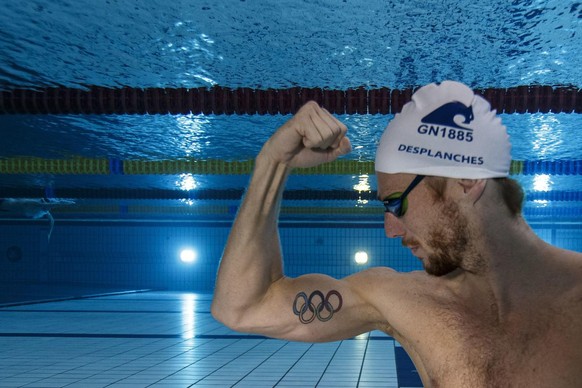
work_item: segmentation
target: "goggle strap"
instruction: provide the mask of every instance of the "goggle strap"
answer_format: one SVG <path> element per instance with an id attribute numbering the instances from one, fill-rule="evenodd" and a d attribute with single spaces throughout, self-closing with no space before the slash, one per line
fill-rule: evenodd
<path id="1" fill-rule="evenodd" d="M 419 184 L 421 180 L 425 178 L 425 176 L 423 175 L 417 175 L 411 183 L 403 193 L 402 192 L 401 198 L 406 196 Z"/>

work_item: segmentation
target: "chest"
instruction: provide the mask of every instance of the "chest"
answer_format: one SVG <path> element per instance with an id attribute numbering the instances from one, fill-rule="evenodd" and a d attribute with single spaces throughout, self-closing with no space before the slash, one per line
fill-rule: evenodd
<path id="1" fill-rule="evenodd" d="M 423 369 L 428 386 L 453 386 L 494 387 L 539 386 L 541 381 L 548 382 L 544 386 L 560 386 L 564 383 L 576 381 L 580 374 L 579 367 L 582 363 L 582 326 L 569 316 L 547 314 L 542 312 L 502 324 L 486 318 L 481 314 L 475 314 L 459 311 L 452 312 L 442 311 L 433 322 L 433 335 L 425 337 L 423 342 L 418 341 L 409 343 L 413 360 L 420 365 L 419 369 Z"/>

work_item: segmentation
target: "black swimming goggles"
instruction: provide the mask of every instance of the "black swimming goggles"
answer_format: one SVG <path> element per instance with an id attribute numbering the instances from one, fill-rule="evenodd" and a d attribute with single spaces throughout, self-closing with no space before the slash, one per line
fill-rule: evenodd
<path id="1" fill-rule="evenodd" d="M 404 192 L 396 192 L 392 194 L 382 201 L 384 205 L 386 213 L 390 213 L 398 218 L 403 216 L 406 212 L 408 204 L 407 196 L 420 182 L 426 176 L 422 175 L 417 175 L 411 183 L 405 190 Z"/>

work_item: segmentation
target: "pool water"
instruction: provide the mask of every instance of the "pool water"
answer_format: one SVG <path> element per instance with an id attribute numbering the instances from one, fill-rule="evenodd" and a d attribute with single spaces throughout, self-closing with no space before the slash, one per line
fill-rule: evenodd
<path id="1" fill-rule="evenodd" d="M 31 199 L 52 202 L 51 216 L 34 219 L 15 211 L 0 214 L 0 386 L 156 387 L 225 386 L 418 387 L 422 384 L 408 356 L 394 339 L 376 331 L 329 344 L 301 344 L 233 333 L 210 317 L 210 303 L 219 260 L 256 156 L 265 140 L 290 117 L 289 111 L 219 111 L 152 114 L 119 107 L 160 105 L 159 96 L 231 90 L 230 106 L 257 102 L 260 96 L 288 96 L 299 90 L 343 97 L 390 90 L 399 96 L 428 83 L 451 79 L 524 102 L 516 90 L 529 91 L 528 109 L 499 111 L 512 141 L 512 175 L 526 191 L 525 216 L 541 239 L 567 249 L 582 251 L 582 136 L 581 91 L 582 3 L 568 0 L 475 2 L 471 1 L 321 0 L 142 0 L 34 0 L 2 2 L 0 8 L 0 198 Z M 382 205 L 376 200 L 373 158 L 381 133 L 396 111 L 374 112 L 363 109 L 338 111 L 337 117 L 347 125 L 354 150 L 336 163 L 313 171 L 298 171 L 290 177 L 281 210 L 280 230 L 287 276 L 316 272 L 340 278 L 372 266 L 387 266 L 403 272 L 420 269 L 420 264 L 398 240 L 384 237 Z M 121 103 L 113 97 L 92 101 L 110 108 L 98 111 L 79 109 L 91 93 L 129 96 Z M 367 252 L 368 263 L 355 263 L 357 252 Z M 187 249 L 194 260 L 184 263 L 179 256 Z M 538 90 L 554 93 L 551 105 Z"/>

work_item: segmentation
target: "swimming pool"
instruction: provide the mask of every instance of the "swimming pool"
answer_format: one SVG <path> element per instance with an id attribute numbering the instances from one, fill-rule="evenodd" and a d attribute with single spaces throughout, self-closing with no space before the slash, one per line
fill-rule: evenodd
<path id="1" fill-rule="evenodd" d="M 142 279 L 125 279 L 121 274 L 115 282 L 183 288 L 212 289 L 213 269 L 252 168 L 252 160 L 265 140 L 306 99 L 316 98 L 348 125 L 354 151 L 341 160 L 313 171 L 299 171 L 290 178 L 282 210 L 282 219 L 297 236 L 289 236 L 290 254 L 298 271 L 330 269 L 316 265 L 305 267 L 297 257 L 329 255 L 329 246 L 348 252 L 377 245 L 383 248 L 372 254 L 374 265 L 390 265 L 406 271 L 417 266 L 405 252 L 398 252 L 396 261 L 386 261 L 387 250 L 400 248 L 379 236 L 383 212 L 375 199 L 374 152 L 382 130 L 413 89 L 434 80 L 458 79 L 485 94 L 501 114 L 512 139 L 512 174 L 526 189 L 525 216 L 554 242 L 559 242 L 556 229 L 575 236 L 582 216 L 582 137 L 576 133 L 582 123 L 579 60 L 581 9 L 580 3 L 552 1 L 543 3 L 507 4 L 503 0 L 480 6 L 457 0 L 423 10 L 423 3 L 367 2 L 364 8 L 357 2 L 330 3 L 282 2 L 277 8 L 267 2 L 164 3 L 157 1 L 138 3 L 107 2 L 98 6 L 88 1 L 71 3 L 66 1 L 7 4 L 2 15 L 0 93 L 0 123 L 4 136 L 0 149 L 0 181 L 5 197 L 63 199 L 75 200 L 75 205 L 54 208 L 57 230 L 50 245 L 34 247 L 34 257 L 63 243 L 62 251 L 48 261 L 57 274 L 79 261 L 80 252 L 106 246 L 134 245 L 123 253 L 97 251 L 95 257 L 126 257 L 116 272 L 125 274 L 138 257 L 173 262 L 167 251 L 191 244 L 192 233 L 214 247 L 201 254 L 205 275 L 192 278 L 168 268 L 172 280 L 151 282 L 155 264 Z M 8 221 L 20 227 L 48 228 L 48 222 L 12 218 Z M 334 257 L 336 277 L 360 268 Z M 69 241 L 80 227 L 88 248 L 72 249 Z M 101 266 L 95 265 L 78 276 L 80 281 L 100 278 Z M 316 227 L 319 237 L 301 243 L 303 231 Z M 104 233 L 101 225 L 107 225 L 113 236 L 101 241 L 86 237 Z M 202 232 L 168 232 L 196 226 Z M 208 230 L 219 230 L 218 237 L 207 237 Z M 296 254 L 293 247 L 308 245 Z"/>
<path id="2" fill-rule="evenodd" d="M 415 386 L 414 369 L 394 340 L 376 333 L 329 347 L 297 347 L 226 332 L 207 316 L 219 258 L 250 173 L 253 159 L 264 141 L 305 99 L 317 99 L 347 124 L 354 151 L 339 161 L 312 171 L 299 171 L 290 177 L 282 208 L 281 234 L 287 275 L 318 272 L 340 277 L 371 266 L 386 265 L 405 272 L 421 266 L 397 240 L 384 238 L 382 208 L 375 200 L 374 152 L 382 130 L 414 89 L 432 81 L 461 80 L 489 98 L 507 126 L 512 140 L 512 174 L 527 192 L 524 214 L 540 237 L 564 248 L 582 251 L 582 135 L 582 65 L 582 3 L 562 0 L 511 2 L 496 0 L 482 4 L 465 0 L 429 1 L 280 0 L 144 1 L 5 1 L 0 12 L 0 197 L 75 201 L 52 210 L 55 222 L 52 234 L 48 218 L 34 219 L 12 212 L 0 213 L 0 305 L 117 291 L 156 289 L 169 293 L 131 294 L 0 309 L 14 326 L 0 326 L 1 359 L 8 360 L 16 351 L 33 369 L 12 362 L 0 378 L 17 384 L 54 381 L 78 367 L 86 372 L 67 377 L 70 384 L 89 384 L 94 375 L 111 373 L 113 362 L 122 369 L 119 379 L 94 381 L 95 386 L 128 382 L 134 374 L 119 356 L 110 357 L 109 346 L 155 370 L 157 357 L 142 356 L 142 342 L 153 355 L 170 348 L 179 362 L 197 369 L 180 381 L 175 365 L 133 383 L 136 387 L 165 382 L 171 386 L 223 382 L 225 386 L 258 386 L 256 380 L 244 380 L 270 359 L 254 358 L 258 367 L 240 366 L 238 356 L 254 349 L 287 348 L 291 353 L 272 353 L 305 369 L 326 354 L 328 364 L 301 380 L 305 385 L 338 386 L 337 373 L 351 365 L 360 364 L 347 379 L 346 386 Z M 64 361 L 34 381 L 33 367 L 59 355 L 51 349 L 65 349 L 73 361 L 82 356 L 86 342 L 100 349 L 84 366 Z M 190 356 L 221 354 L 216 364 L 236 366 L 247 374 L 232 381 L 231 371 L 212 380 L 213 370 L 202 373 Z M 281 386 L 294 379 L 291 365 L 272 380 Z M 183 249 L 195 250 L 193 263 L 179 261 Z M 356 252 L 366 251 L 370 261 L 360 265 L 353 260 Z M 24 342 L 34 355 L 19 353 Z M 70 316 L 88 325 L 71 325 Z M 103 369 L 89 369 L 95 359 Z M 142 317 L 142 326 L 127 316 Z"/>
<path id="3" fill-rule="evenodd" d="M 2 17 L 0 90 L 0 125 L 4 134 L 0 149 L 0 181 L 5 197 L 75 200 L 75 206 L 55 207 L 56 231 L 50 242 L 33 244 L 31 256 L 50 256 L 41 276 L 35 266 L 6 272 L 24 280 L 30 276 L 56 280 L 98 281 L 104 268 L 114 269 L 106 283 L 206 290 L 212 289 L 214 267 L 252 168 L 252 160 L 268 136 L 305 100 L 316 98 L 348 125 L 354 151 L 341 160 L 313 171 L 299 171 L 290 178 L 281 214 L 288 236 L 291 274 L 319 269 L 339 277 L 358 269 L 348 258 L 354 250 L 371 250 L 372 265 L 389 265 L 405 271 L 417 267 L 408 254 L 381 236 L 382 209 L 375 200 L 373 157 L 380 133 L 414 88 L 435 80 L 456 79 L 465 82 L 488 97 L 501 114 L 512 139 L 512 174 L 526 189 L 525 217 L 549 240 L 575 248 L 582 214 L 582 138 L 576 131 L 582 125 L 579 58 L 581 3 L 556 1 L 513 4 L 497 1 L 485 6 L 455 0 L 423 10 L 423 2 L 353 2 L 282 2 L 276 7 L 268 2 L 228 1 L 201 3 L 147 1 L 140 3 L 107 2 L 97 6 L 88 1 L 6 3 Z M 206 246 L 199 256 L 206 269 L 196 275 L 184 274 L 168 252 L 199 243 Z M 48 229 L 48 222 L 10 217 L 4 220 L 14 227 Z M 306 265 L 310 258 L 331 255 L 332 265 Z M 124 277 L 138 260 L 145 267 L 143 276 Z M 4 247 L 21 246 L 25 238 L 4 238 Z M 168 266 L 166 280 L 158 280 L 157 264 Z M 124 245 L 123 253 L 104 249 Z M 91 265 L 79 264 L 86 255 Z"/>

